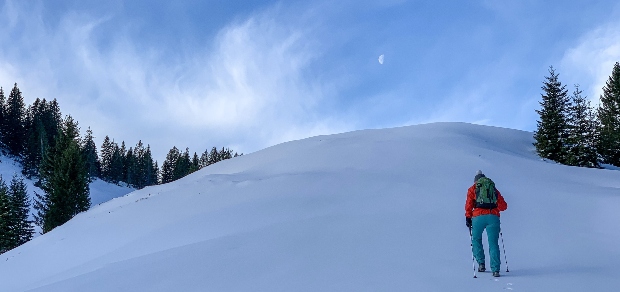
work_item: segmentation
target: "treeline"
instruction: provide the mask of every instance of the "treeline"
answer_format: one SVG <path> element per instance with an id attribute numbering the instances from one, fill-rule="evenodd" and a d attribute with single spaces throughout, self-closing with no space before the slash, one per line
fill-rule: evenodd
<path id="1" fill-rule="evenodd" d="M 149 144 L 145 146 L 141 140 L 133 147 L 127 149 L 124 141 L 119 145 L 107 136 L 102 143 L 100 154 L 94 141 L 93 131 L 88 128 L 84 137 L 81 137 L 78 123 L 69 114 L 63 118 L 57 100 L 36 99 L 30 106 L 26 107 L 20 90 L 16 83 L 7 98 L 2 87 L 0 87 L 0 152 L 22 163 L 22 174 L 31 179 L 43 190 L 42 194 L 36 194 L 33 203 L 26 196 L 25 207 L 15 203 L 18 196 L 12 193 L 13 184 L 6 193 L 0 177 L 0 253 L 12 248 L 28 240 L 33 234 L 15 237 L 16 223 L 31 226 L 28 215 L 17 221 L 15 215 L 20 213 L 22 209 L 27 210 L 33 205 L 36 211 L 34 223 L 42 227 L 43 234 L 63 224 L 79 213 L 88 210 L 91 206 L 89 183 L 96 178 L 109 182 L 139 189 L 149 186 L 173 181 L 211 164 L 240 155 L 226 148 L 205 150 L 200 158 L 195 152 L 192 159 L 189 155 L 189 148 L 182 154 L 175 146 L 170 150 L 161 169 L 153 158 Z M 15 177 L 15 184 L 23 183 L 23 179 Z"/>
<path id="2" fill-rule="evenodd" d="M 161 183 L 166 183 L 174 181 L 202 168 L 218 162 L 224 160 L 239 156 L 240 155 L 227 148 L 223 148 L 219 150 L 214 146 L 210 151 L 208 149 L 203 152 L 199 158 L 196 151 L 190 159 L 190 153 L 187 147 L 183 153 L 174 146 L 168 153 L 161 169 Z"/>
<path id="3" fill-rule="evenodd" d="M 541 104 L 541 109 L 536 111 L 540 116 L 534 136 L 536 150 L 541 157 L 567 165 L 595 168 L 599 168 L 601 164 L 608 164 L 620 167 L 620 63 L 616 62 L 604 87 L 598 107 L 593 108 L 577 84 L 570 96 L 566 87 L 559 80 L 559 76 L 551 66 L 542 87 L 543 91 Z"/>
<path id="4" fill-rule="evenodd" d="M 191 159 L 188 147 L 183 154 L 175 145 L 168 153 L 161 168 L 158 166 L 158 162 L 153 159 L 149 144 L 145 147 L 141 140 L 134 146 L 127 149 L 124 140 L 120 146 L 106 135 L 101 148 L 101 161 L 91 150 L 87 163 L 91 177 L 98 177 L 105 181 L 117 184 L 124 183 L 129 186 L 139 189 L 152 185 L 167 183 L 174 181 L 211 164 L 241 155 L 227 148 L 222 148 L 219 152 L 215 146 L 209 152 L 208 148 L 199 158 L 195 151 Z"/>

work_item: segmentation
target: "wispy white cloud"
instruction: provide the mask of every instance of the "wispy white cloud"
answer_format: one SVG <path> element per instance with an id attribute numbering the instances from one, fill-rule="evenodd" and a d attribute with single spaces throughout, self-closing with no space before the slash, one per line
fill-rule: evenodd
<path id="1" fill-rule="evenodd" d="M 566 50 L 561 62 L 562 71 L 570 72 L 571 79 L 580 84 L 582 89 L 594 102 L 598 102 L 599 97 L 605 84 L 611 73 L 614 63 L 620 61 L 620 21 L 614 21 L 600 26 L 593 30 L 586 33 L 581 37 L 576 45 Z"/>
<path id="2" fill-rule="evenodd" d="M 94 17 L 72 12 L 62 15 L 57 26 L 49 26 L 40 21 L 25 28 L 19 26 L 33 19 L 41 19 L 40 11 L 34 13 L 7 1 L 3 10 L 6 19 L 0 33 L 7 35 L 14 34 L 17 29 L 25 29 L 25 35 L 16 46 L 28 48 L 29 52 L 19 52 L 9 47 L 7 37 L 0 46 L 0 83 L 7 87 L 17 81 L 27 98 L 58 98 L 64 113 L 73 115 L 84 127 L 91 126 L 99 136 L 109 135 L 118 141 L 124 140 L 130 145 L 141 139 L 150 144 L 160 159 L 172 145 L 179 147 L 189 146 L 192 151 L 202 151 L 201 147 L 237 145 L 240 151 L 253 151 L 272 144 L 319 134 L 327 134 L 351 129 L 346 123 L 334 117 L 320 116 L 315 109 L 334 93 L 333 84 L 305 76 L 307 67 L 323 53 L 307 25 L 280 18 L 283 12 L 278 8 L 263 11 L 229 24 L 222 28 L 210 45 L 172 56 L 166 55 L 156 47 L 146 48 L 138 46 L 126 31 L 117 31 L 103 48 L 97 32 L 108 23 L 116 20 L 114 15 Z"/>

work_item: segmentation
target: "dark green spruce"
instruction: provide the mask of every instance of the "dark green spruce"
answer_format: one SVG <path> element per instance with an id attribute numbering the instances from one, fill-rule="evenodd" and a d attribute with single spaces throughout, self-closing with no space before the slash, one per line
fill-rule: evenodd
<path id="1" fill-rule="evenodd" d="M 612 73 L 603 89 L 603 93 L 600 97 L 600 104 L 597 113 L 599 122 L 598 133 L 599 139 L 597 145 L 597 150 L 603 161 L 605 163 L 620 167 L 620 63 L 616 62 L 613 68 Z"/>
<path id="2" fill-rule="evenodd" d="M 112 164 L 114 149 L 114 144 L 112 140 L 107 135 L 102 143 L 101 150 L 100 160 L 101 164 L 101 178 L 105 181 L 111 181 L 112 177 Z"/>
<path id="3" fill-rule="evenodd" d="M 89 177 L 86 165 L 84 161 L 81 149 L 78 124 L 68 115 L 59 130 L 55 146 L 47 151 L 41 167 L 40 177 L 41 181 L 41 188 L 45 194 L 36 194 L 35 208 L 38 212 L 35 216 L 36 222 L 45 233 L 65 223 L 79 213 L 90 209 Z"/>
<path id="4" fill-rule="evenodd" d="M 3 253 L 11 249 L 12 241 L 14 235 L 12 225 L 13 220 L 11 212 L 11 203 L 8 188 L 0 175 L 0 253 Z"/>
<path id="5" fill-rule="evenodd" d="M 169 151 L 162 165 L 161 170 L 161 183 L 163 184 L 171 182 L 177 179 L 174 174 L 179 172 L 175 169 L 178 164 L 178 160 L 181 158 L 181 154 L 179 150 L 174 146 Z"/>
<path id="6" fill-rule="evenodd" d="M 89 127 L 83 140 L 81 145 L 82 153 L 86 166 L 89 178 L 90 178 L 91 182 L 94 177 L 100 177 L 101 169 L 101 164 L 98 157 L 96 145 L 94 141 L 93 133 L 90 127 Z"/>
<path id="7" fill-rule="evenodd" d="M 552 66 L 549 70 L 550 75 L 545 77 L 542 88 L 543 90 L 541 105 L 541 109 L 535 111 L 539 114 L 540 118 L 537 122 L 537 128 L 534 134 L 536 150 L 540 156 L 560 163 L 565 163 L 568 150 L 566 146 L 568 135 L 568 126 L 567 115 L 569 104 L 569 99 L 566 86 L 561 84 Z"/>
<path id="8" fill-rule="evenodd" d="M 15 174 L 12 179 L 9 188 L 9 195 L 11 206 L 11 212 L 13 220 L 12 224 L 13 234 L 11 249 L 19 246 L 27 242 L 33 237 L 34 229 L 29 219 L 30 209 L 30 200 L 28 196 L 26 184 L 24 182 L 23 178 Z"/>
<path id="9" fill-rule="evenodd" d="M 6 102 L 6 98 L 2 87 L 0 87 L 0 150 L 6 150 L 6 146 L 4 143 L 4 132 L 6 120 L 5 119 Z"/>
<path id="10" fill-rule="evenodd" d="M 3 141 L 7 149 L 9 154 L 15 157 L 19 157 L 22 153 L 25 142 L 25 117 L 26 111 L 24 102 L 21 91 L 19 89 L 16 84 L 15 84 L 6 102 L 4 110 L 4 122 L 1 129 Z"/>
<path id="11" fill-rule="evenodd" d="M 21 177 L 14 175 L 9 188 L 6 184 L 1 175 L 0 178 L 0 254 L 24 244 L 32 238 L 33 228 L 28 218 L 30 209 L 29 198 L 28 198 L 26 186 Z"/>
<path id="12" fill-rule="evenodd" d="M 565 163 L 568 165 L 595 168 L 599 167 L 598 158 L 596 151 L 596 133 L 597 121 L 589 102 L 586 97 L 582 96 L 582 92 L 577 84 L 572 95 L 567 117 L 568 125 L 567 152 Z"/>
<path id="13" fill-rule="evenodd" d="M 41 162 L 44 154 L 48 148 L 53 147 L 61 120 L 61 114 L 58 104 L 56 100 L 49 102 L 45 100 L 36 99 L 34 103 L 28 108 L 26 114 L 25 129 L 26 135 L 25 139 L 26 143 L 23 150 L 22 161 L 23 168 L 22 173 L 28 177 L 38 176 Z"/>

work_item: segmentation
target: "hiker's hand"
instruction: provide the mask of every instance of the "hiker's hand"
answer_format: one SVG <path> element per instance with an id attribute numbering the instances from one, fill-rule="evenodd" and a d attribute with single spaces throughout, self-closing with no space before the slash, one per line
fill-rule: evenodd
<path id="1" fill-rule="evenodd" d="M 472 226 L 472 218 L 466 217 L 466 226 L 469 228 L 473 227 Z"/>

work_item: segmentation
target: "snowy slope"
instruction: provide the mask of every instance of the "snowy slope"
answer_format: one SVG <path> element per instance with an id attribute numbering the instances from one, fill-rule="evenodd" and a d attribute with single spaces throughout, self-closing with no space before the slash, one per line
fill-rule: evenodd
<path id="1" fill-rule="evenodd" d="M 215 164 L 173 183 L 143 189 L 94 207 L 62 226 L 2 256 L 0 270 L 2 291 L 478 291 L 618 291 L 620 285 L 617 268 L 620 263 L 620 171 L 568 167 L 540 160 L 534 153 L 532 136 L 529 132 L 459 123 L 438 123 L 391 129 L 359 131 L 289 142 Z M 495 280 L 487 272 L 473 280 L 471 252 L 463 208 L 466 192 L 479 168 L 494 180 L 508 202 L 509 209 L 502 214 L 503 235 L 510 272 Z"/>

